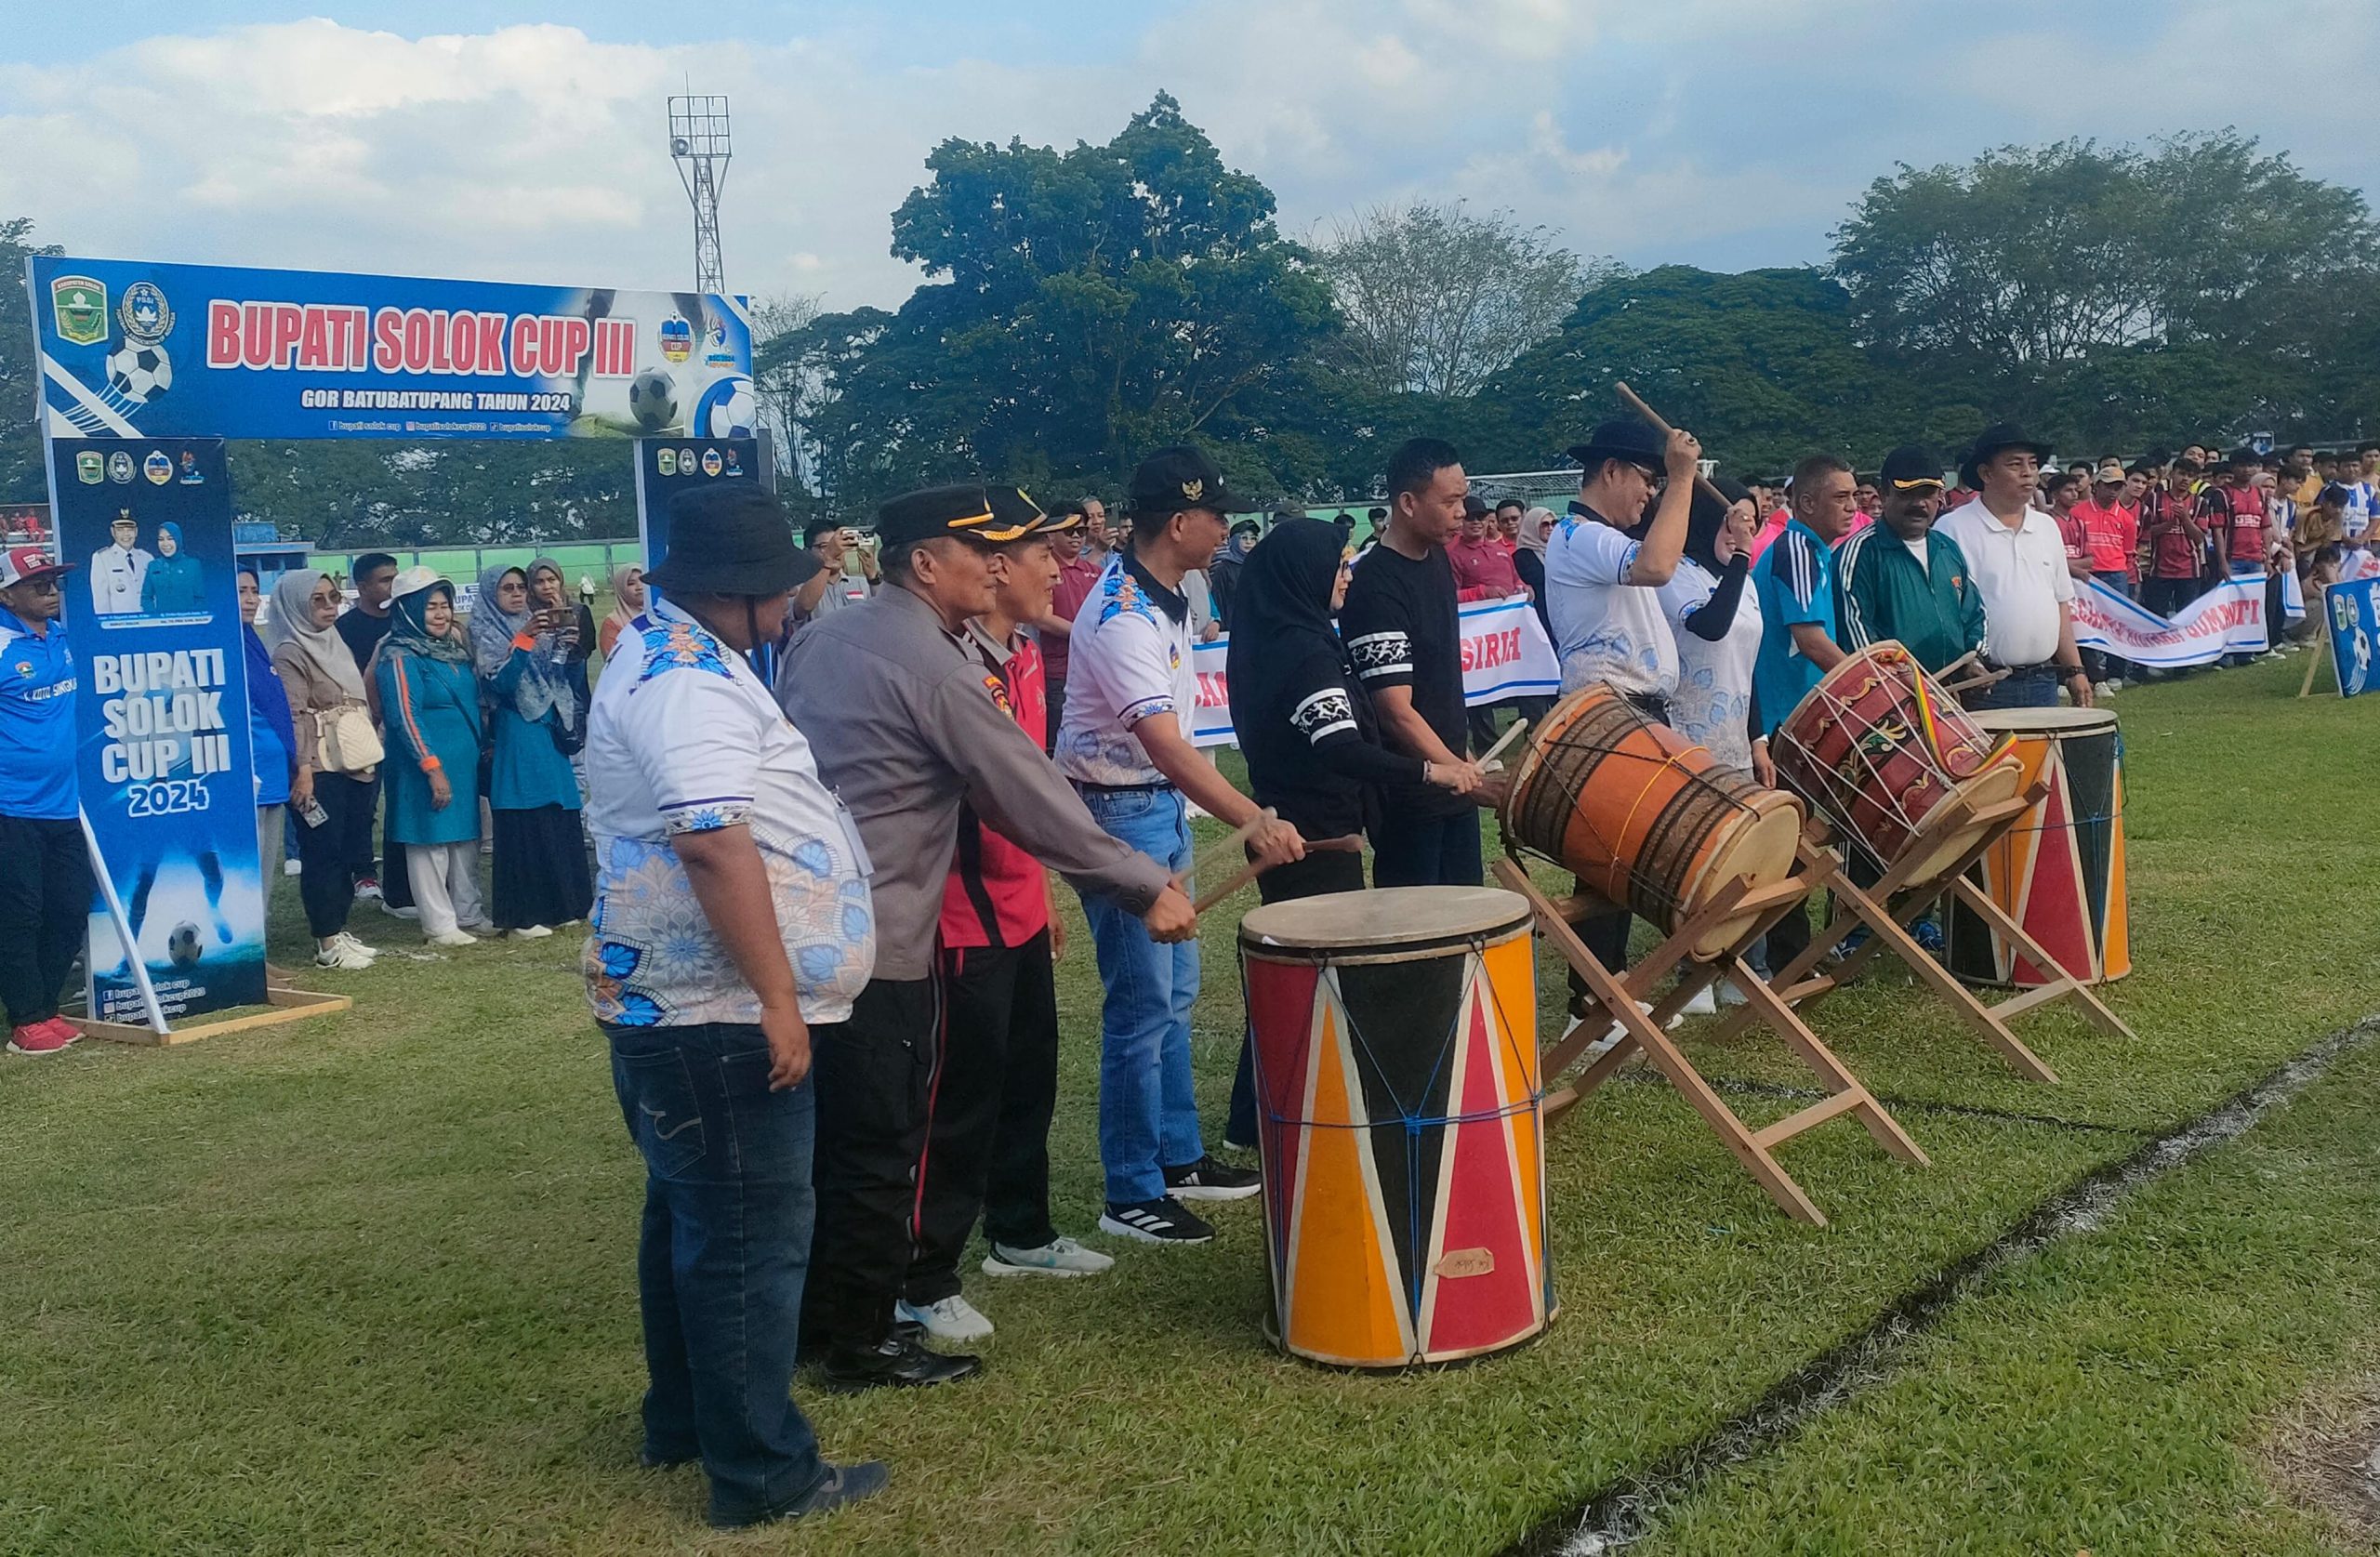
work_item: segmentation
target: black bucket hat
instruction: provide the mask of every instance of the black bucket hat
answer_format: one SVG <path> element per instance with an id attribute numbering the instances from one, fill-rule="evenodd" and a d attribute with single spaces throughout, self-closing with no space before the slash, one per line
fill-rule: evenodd
<path id="1" fill-rule="evenodd" d="M 2031 438 L 2015 423 L 2003 422 L 1987 427 L 1975 440 L 1966 457 L 1966 466 L 1978 468 L 2003 450 L 2016 448 L 2030 452 L 2039 459 L 2047 460 L 2053 452 L 2050 444 Z"/>
<path id="2" fill-rule="evenodd" d="M 1569 447 L 1565 453 L 1588 473 L 1597 470 L 1605 460 L 1616 459 L 1637 466 L 1650 475 L 1659 476 L 1665 468 L 1663 442 L 1648 424 L 1635 418 L 1615 418 L 1599 423 L 1586 441 Z"/>
<path id="3" fill-rule="evenodd" d="M 788 515 L 774 498 L 750 483 L 725 482 L 677 495 L 669 505 L 668 549 L 660 562 L 645 571 L 648 584 L 670 594 L 704 594 L 765 599 L 791 590 L 815 575 L 824 565 L 796 536 Z"/>

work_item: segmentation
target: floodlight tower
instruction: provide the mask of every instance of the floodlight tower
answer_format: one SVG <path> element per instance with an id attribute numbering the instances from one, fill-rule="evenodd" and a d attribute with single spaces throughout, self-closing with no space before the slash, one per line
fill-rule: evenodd
<path id="1" fill-rule="evenodd" d="M 725 293 L 719 220 L 719 206 L 726 168 L 732 157 L 728 101 L 724 95 L 683 95 L 668 99 L 670 152 L 694 211 L 695 291 L 706 295 Z"/>

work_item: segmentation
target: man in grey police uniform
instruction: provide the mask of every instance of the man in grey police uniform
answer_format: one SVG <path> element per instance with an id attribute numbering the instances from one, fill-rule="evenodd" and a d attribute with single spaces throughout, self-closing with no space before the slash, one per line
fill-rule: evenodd
<path id="1" fill-rule="evenodd" d="M 918 1176 L 927 1140 L 941 1020 L 935 931 L 963 798 L 984 821 L 1084 890 L 1122 903 L 1161 941 L 1188 940 L 1197 930 L 1192 905 L 1163 865 L 1110 837 L 999 702 L 1005 694 L 965 643 L 966 623 L 994 605 L 993 554 L 1034 531 L 1039 513 L 997 518 L 985 487 L 966 484 L 909 493 L 879 510 L 883 587 L 874 597 L 816 622 L 787 650 L 775 684 L 779 702 L 813 747 L 823 777 L 851 810 L 870 859 L 879 938 L 875 972 L 847 1022 L 813 1030 L 819 1126 L 813 1174 L 819 1204 L 802 1323 L 805 1350 L 821 1353 L 825 1382 L 840 1390 L 945 1383 L 978 1372 L 978 1358 L 935 1352 L 892 1323 L 913 1249 Z"/>

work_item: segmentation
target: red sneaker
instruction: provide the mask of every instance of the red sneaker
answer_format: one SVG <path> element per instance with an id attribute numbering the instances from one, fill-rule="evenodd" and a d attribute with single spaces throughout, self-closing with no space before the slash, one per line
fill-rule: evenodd
<path id="1" fill-rule="evenodd" d="M 7 1047 L 8 1052 L 35 1057 L 56 1053 L 66 1049 L 80 1037 L 79 1032 L 61 1019 L 54 1018 L 46 1023 L 15 1027 Z"/>

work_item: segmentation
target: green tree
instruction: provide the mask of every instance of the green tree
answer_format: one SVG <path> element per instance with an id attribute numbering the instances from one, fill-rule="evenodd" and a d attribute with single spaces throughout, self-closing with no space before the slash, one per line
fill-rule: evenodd
<path id="1" fill-rule="evenodd" d="M 38 381 L 38 362 L 30 297 L 22 282 L 29 257 L 61 253 L 56 245 L 35 245 L 32 241 L 33 218 L 18 217 L 0 218 L 0 502 L 43 502 L 48 495 L 40 432 L 28 409 L 33 403 Z"/>
<path id="2" fill-rule="evenodd" d="M 892 254 L 924 266 L 930 279 L 894 314 L 870 310 L 822 317 L 787 344 L 814 389 L 801 429 L 817 454 L 820 479 L 838 503 L 857 507 L 909 482 L 986 474 L 1063 486 L 1119 480 L 1143 450 L 1192 437 L 1221 445 L 1257 444 L 1316 346 L 1337 324 L 1328 291 L 1303 250 L 1276 232 L 1272 193 L 1254 178 L 1231 170 L 1171 97 L 1161 94 L 1108 144 L 1067 150 L 947 140 L 928 157 L 929 179 L 892 214 Z"/>
<path id="3" fill-rule="evenodd" d="M 1347 323 L 1340 347 L 1352 376 L 1375 390 L 1452 397 L 1472 394 L 1531 346 L 1551 336 L 1589 286 L 1620 271 L 1609 259 L 1589 264 L 1559 244 L 1548 228 L 1524 226 L 1508 212 L 1474 215 L 1461 205 L 1415 202 L 1361 212 L 1342 225 L 1316 257 Z"/>
<path id="4" fill-rule="evenodd" d="M 2380 273 L 2380 235 L 2360 192 L 2305 177 L 2283 155 L 2261 153 L 2254 139 L 2230 130 L 2162 139 L 2149 148 L 2102 148 L 2087 139 L 1992 151 L 1964 165 L 1908 166 L 1874 182 L 1835 235 L 1833 273 L 1849 292 L 1858 339 L 1878 360 L 1949 394 L 2027 419 L 2047 435 L 2114 445 L 2185 436 L 2251 420 L 2287 424 L 2340 411 L 2339 320 L 2355 312 Z"/>
<path id="5" fill-rule="evenodd" d="M 1598 419 L 1626 414 L 1611 386 L 1623 379 L 1670 421 L 1696 432 L 1725 470 L 1778 469 L 1814 451 L 1831 450 L 1868 463 L 1895 443 L 1975 429 L 1945 429 L 1924 399 L 1862 352 L 1856 338 L 1850 297 L 1839 284 L 1815 269 L 1774 269 L 1726 275 L 1684 266 L 1666 266 L 1609 280 L 1582 297 L 1555 336 L 1526 354 L 1486 391 L 1506 408 L 1506 426 L 1479 429 L 1481 453 L 1496 467 L 1541 468 L 1559 463 L 1561 450 L 1584 436 Z"/>

